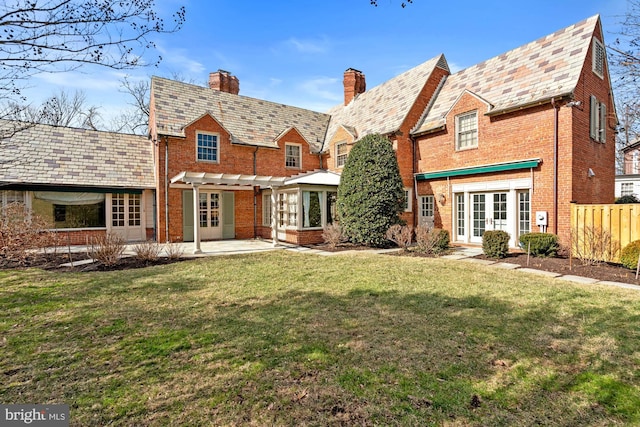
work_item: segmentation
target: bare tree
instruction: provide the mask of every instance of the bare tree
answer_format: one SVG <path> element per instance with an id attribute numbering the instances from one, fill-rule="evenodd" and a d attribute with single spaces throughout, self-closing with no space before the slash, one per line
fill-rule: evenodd
<path id="1" fill-rule="evenodd" d="M 100 115 L 96 106 L 86 106 L 86 96 L 84 92 L 76 90 L 72 95 L 61 89 L 57 94 L 53 95 L 43 102 L 42 108 L 36 109 L 36 113 L 40 112 L 41 116 L 39 122 L 56 126 L 75 127 L 87 128 L 96 130 L 99 126 Z"/>
<path id="2" fill-rule="evenodd" d="M 150 79 L 134 81 L 126 75 L 121 81 L 121 92 L 128 95 L 130 108 L 120 113 L 112 122 L 110 127 L 111 131 L 130 133 L 145 135 L 148 133 L 148 124 L 150 108 L 149 102 L 150 94 Z M 173 73 L 170 79 L 191 84 L 197 84 L 195 80 L 178 73 Z"/>
<path id="3" fill-rule="evenodd" d="M 618 173 L 622 173 L 624 169 L 624 159 L 621 151 L 625 146 L 638 140 L 640 136 L 640 0 L 627 0 L 628 8 L 626 14 L 620 17 L 620 29 L 615 40 L 607 46 L 611 79 L 615 95 L 616 107 L 620 121 L 616 141 L 617 152 L 616 163 L 616 169 Z"/>
<path id="4" fill-rule="evenodd" d="M 70 71 L 87 64 L 94 64 L 114 69 L 128 69 L 150 64 L 159 61 L 161 56 L 148 63 L 143 59 L 146 52 L 155 48 L 152 37 L 157 34 L 174 32 L 180 29 L 185 19 L 185 9 L 181 6 L 172 16 L 172 22 L 168 25 L 158 14 L 154 0 L 105 1 L 100 0 L 5 0 L 0 5 L 0 103 L 5 105 L 0 111 L 0 119 L 20 120 L 25 118 L 24 112 L 29 109 L 19 105 L 26 100 L 21 93 L 30 77 L 38 73 Z M 0 128 L 0 138 L 10 136 L 11 132 L 4 132 Z M 94 115 L 88 123 L 96 121 Z"/>

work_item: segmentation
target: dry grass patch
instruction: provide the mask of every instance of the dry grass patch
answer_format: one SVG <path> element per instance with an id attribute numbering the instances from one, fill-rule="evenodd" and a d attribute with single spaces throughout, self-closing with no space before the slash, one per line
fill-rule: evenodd
<path id="1" fill-rule="evenodd" d="M 533 424 L 596 425 L 640 422 L 640 378 L 635 374 L 640 355 L 640 294 L 628 290 L 583 286 L 448 260 L 364 255 L 324 257 L 284 252 L 213 258 L 136 270 L 99 273 L 65 274 L 35 270 L 0 272 L 1 397 L 4 402 L 59 402 L 71 405 L 72 425 L 239 425 L 416 425 L 449 423 L 467 425 L 529 425 Z"/>

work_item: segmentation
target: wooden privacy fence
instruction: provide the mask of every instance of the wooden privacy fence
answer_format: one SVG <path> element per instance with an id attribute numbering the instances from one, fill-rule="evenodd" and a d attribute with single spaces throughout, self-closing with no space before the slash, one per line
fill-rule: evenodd
<path id="1" fill-rule="evenodd" d="M 609 233 L 610 237 L 609 248 L 612 258 L 603 260 L 618 262 L 621 249 L 633 240 L 640 240 L 640 204 L 616 204 L 592 205 L 572 204 L 571 211 L 571 228 L 572 248 L 573 252 L 580 251 L 590 251 L 585 246 L 604 242 L 594 242 Z M 609 239 L 602 239 L 606 242 Z"/>

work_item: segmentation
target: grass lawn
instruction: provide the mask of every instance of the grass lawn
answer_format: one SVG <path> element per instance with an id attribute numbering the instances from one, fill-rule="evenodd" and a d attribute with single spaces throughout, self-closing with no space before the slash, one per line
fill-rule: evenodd
<path id="1" fill-rule="evenodd" d="M 71 408 L 71 425 L 506 425 L 583 425 L 640 424 L 640 292 L 600 286 L 585 286 L 461 262 L 362 254 L 325 257 L 280 251 L 253 255 L 209 258 L 144 269 L 103 273 L 65 274 L 35 270 L 0 272 L 0 403 L 68 403 Z"/>

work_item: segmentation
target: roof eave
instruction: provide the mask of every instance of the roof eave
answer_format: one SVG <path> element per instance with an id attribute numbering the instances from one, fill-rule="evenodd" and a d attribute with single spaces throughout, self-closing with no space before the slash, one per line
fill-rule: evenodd
<path id="1" fill-rule="evenodd" d="M 542 105 L 550 103 L 555 100 L 571 99 L 573 96 L 573 91 L 565 93 L 556 95 L 516 105 L 489 111 L 484 115 L 491 117 L 531 108 Z"/>

